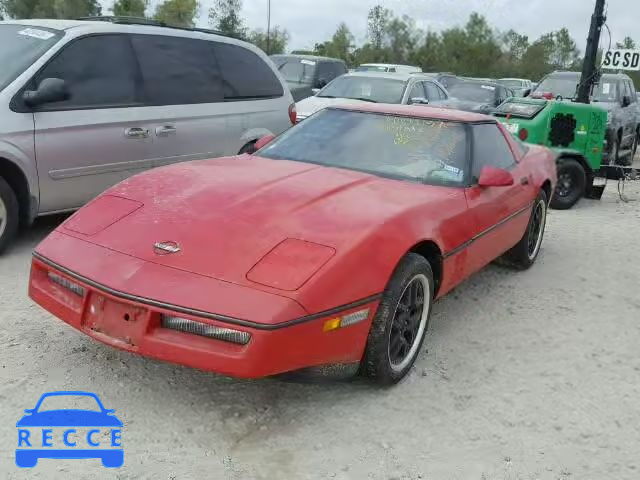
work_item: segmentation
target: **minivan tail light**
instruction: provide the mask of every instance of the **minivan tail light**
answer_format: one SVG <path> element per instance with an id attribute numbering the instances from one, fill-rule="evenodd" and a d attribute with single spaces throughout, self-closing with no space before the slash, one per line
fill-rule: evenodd
<path id="1" fill-rule="evenodd" d="M 296 105 L 297 104 L 293 103 L 289 106 L 288 112 L 289 114 L 289 118 L 293 126 L 294 125 L 295 125 L 297 121 L 297 116 Z"/>

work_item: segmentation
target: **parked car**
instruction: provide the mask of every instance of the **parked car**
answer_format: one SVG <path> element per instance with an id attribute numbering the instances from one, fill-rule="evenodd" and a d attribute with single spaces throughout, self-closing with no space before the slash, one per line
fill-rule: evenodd
<path id="1" fill-rule="evenodd" d="M 64 222 L 35 249 L 28 292 L 35 302 L 77 329 L 103 343 L 138 354 L 237 377 L 261 377 L 318 365 L 360 363 L 362 373 L 380 384 L 393 384 L 406 375 L 421 350 L 433 303 L 497 257 L 518 269 L 530 268 L 538 256 L 544 232 L 548 201 L 556 183 L 554 156 L 546 147 L 521 144 L 492 117 L 446 109 L 418 106 L 361 104 L 353 107 L 329 107 L 277 137 L 261 139 L 255 154 L 174 165 L 143 173 L 112 188 Z"/>
<path id="2" fill-rule="evenodd" d="M 110 186 L 133 174 L 165 164 L 194 159 L 217 157 L 250 150 L 256 139 L 267 134 L 279 134 L 295 123 L 295 105 L 292 97 L 273 65 L 262 51 L 248 43 L 204 31 L 133 24 L 134 20 L 111 21 L 32 20 L 0 22 L 0 161 L 0 251 L 8 245 L 20 223 L 29 224 L 39 215 L 76 209 Z"/>
<path id="3" fill-rule="evenodd" d="M 503 78 L 496 80 L 496 82 L 514 91 L 515 95 L 522 97 L 527 96 L 531 91 L 533 87 L 531 80 L 526 79 L 512 78 Z"/>
<path id="4" fill-rule="evenodd" d="M 275 64 L 287 83 L 295 101 L 299 101 L 312 95 L 321 89 L 334 79 L 348 72 L 346 64 L 340 59 L 306 55 L 292 55 L 273 55 L 270 57 Z"/>
<path id="5" fill-rule="evenodd" d="M 628 75 L 617 73 L 604 73 L 592 93 L 591 101 L 607 111 L 606 156 L 605 162 L 609 164 L 631 165 L 638 145 L 638 140 L 640 133 L 640 106 L 633 81 Z M 557 71 L 546 76 L 531 94 L 532 98 L 542 98 L 564 100 L 574 99 L 577 89 L 581 74 L 577 72 L 563 72 Z"/>
<path id="6" fill-rule="evenodd" d="M 453 85 L 448 89 L 451 99 L 446 102 L 448 106 L 461 110 L 488 114 L 504 101 L 514 95 L 512 90 L 498 83 L 477 81 L 473 80 L 463 80 Z"/>
<path id="7" fill-rule="evenodd" d="M 304 99 L 296 104 L 298 122 L 327 106 L 350 103 L 348 104 L 367 102 L 374 103 L 407 104 L 415 103 L 424 104 L 438 104 L 449 98 L 445 88 L 432 78 L 419 74 L 386 73 L 370 72 L 358 72 L 344 75 L 336 79 L 314 96 Z"/>
<path id="8" fill-rule="evenodd" d="M 371 63 L 363 64 L 357 67 L 355 71 L 362 72 L 377 72 L 400 73 L 419 73 L 423 70 L 419 67 L 407 65 L 395 64 Z"/>
<path id="9" fill-rule="evenodd" d="M 436 80 L 447 89 L 462 80 L 462 79 L 450 73 L 425 73 L 430 76 Z"/>

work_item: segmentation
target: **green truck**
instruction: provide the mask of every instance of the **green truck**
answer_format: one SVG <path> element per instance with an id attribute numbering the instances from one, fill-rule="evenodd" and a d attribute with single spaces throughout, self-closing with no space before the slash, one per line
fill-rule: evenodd
<path id="1" fill-rule="evenodd" d="M 493 112 L 505 126 L 507 130 L 524 142 L 547 146 L 557 153 L 558 183 L 551 201 L 552 209 L 569 209 L 582 197 L 591 193 L 594 179 L 602 175 L 603 160 L 607 119 L 607 111 L 594 105 L 562 101 L 528 98 L 509 98 Z"/>

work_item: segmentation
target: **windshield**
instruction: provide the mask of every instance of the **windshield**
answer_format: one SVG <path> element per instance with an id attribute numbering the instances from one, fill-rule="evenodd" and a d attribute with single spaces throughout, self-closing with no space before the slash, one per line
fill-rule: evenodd
<path id="1" fill-rule="evenodd" d="M 495 100 L 495 87 L 490 85 L 485 85 L 478 83 L 457 83 L 450 87 L 449 90 L 450 96 L 457 98 L 457 99 L 471 101 L 484 104 L 493 104 Z"/>
<path id="2" fill-rule="evenodd" d="M 266 158 L 289 160 L 362 171 L 386 177 L 413 180 L 436 185 L 459 185 L 463 183 L 466 166 L 467 131 L 464 124 L 420 118 L 332 109 L 326 109 L 295 126 L 256 154 Z"/>
<path id="3" fill-rule="evenodd" d="M 59 40 L 63 32 L 50 29 L 11 24 L 1 24 L 0 29 L 0 90 L 2 90 Z"/>
<path id="4" fill-rule="evenodd" d="M 372 102 L 397 104 L 401 103 L 405 88 L 406 82 L 402 80 L 391 79 L 353 76 L 346 76 L 338 78 L 332 82 L 319 93 L 316 97 L 343 98 L 358 99 Z"/>
<path id="5" fill-rule="evenodd" d="M 540 96 L 545 93 L 551 93 L 554 98 L 559 96 L 563 98 L 574 98 L 579 80 L 579 76 L 571 77 L 566 76 L 560 77 L 555 77 L 551 76 L 545 78 L 536 88 L 532 95 L 533 96 Z"/>
<path id="6" fill-rule="evenodd" d="M 594 87 L 593 100 L 599 102 L 614 102 L 618 101 L 618 83 L 615 81 L 602 81 Z"/>
<path id="7" fill-rule="evenodd" d="M 498 80 L 497 82 L 507 87 L 512 88 L 523 88 L 523 81 L 515 79 L 510 79 L 512 80 Z"/>
<path id="8" fill-rule="evenodd" d="M 287 82 L 309 84 L 313 82 L 313 80 L 316 68 L 316 61 L 311 60 L 295 58 L 277 57 L 273 57 L 273 60 L 277 66 L 279 71 Z"/>

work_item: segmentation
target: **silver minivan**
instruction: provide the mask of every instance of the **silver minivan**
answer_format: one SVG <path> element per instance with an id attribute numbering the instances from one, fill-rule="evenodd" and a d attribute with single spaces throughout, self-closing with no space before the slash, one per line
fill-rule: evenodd
<path id="1" fill-rule="evenodd" d="M 247 43 L 203 30 L 174 28 L 133 23 L 115 18 L 107 21 L 32 20 L 0 22 L 0 198 L 0 252 L 8 245 L 20 224 L 29 225 L 37 216 L 74 210 L 117 182 L 144 170 L 176 162 L 230 155 L 251 151 L 253 143 L 262 136 L 281 133 L 295 123 L 295 105 L 290 92 L 274 65 L 262 51 Z"/>

